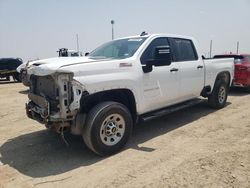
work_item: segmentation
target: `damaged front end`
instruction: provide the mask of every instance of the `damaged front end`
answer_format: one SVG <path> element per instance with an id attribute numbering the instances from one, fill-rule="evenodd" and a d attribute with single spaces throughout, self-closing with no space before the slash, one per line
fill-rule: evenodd
<path id="1" fill-rule="evenodd" d="M 50 75 L 42 76 L 31 75 L 30 80 L 30 91 L 28 95 L 29 99 L 28 103 L 26 105 L 26 112 L 28 117 L 35 120 L 39 121 L 41 123 L 45 124 L 46 127 L 50 128 L 55 129 L 56 132 L 60 132 L 74 124 L 75 120 L 80 108 L 80 101 L 82 96 L 87 94 L 83 85 L 73 79 L 73 73 L 55 73 Z"/>

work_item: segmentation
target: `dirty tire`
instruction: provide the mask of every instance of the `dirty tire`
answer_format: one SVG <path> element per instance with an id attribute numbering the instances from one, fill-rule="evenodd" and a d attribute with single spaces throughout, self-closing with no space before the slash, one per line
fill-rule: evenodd
<path id="1" fill-rule="evenodd" d="M 114 154 L 121 150 L 127 142 L 131 134 L 132 130 L 133 123 L 131 115 L 127 107 L 122 104 L 115 102 L 102 102 L 91 109 L 87 117 L 86 123 L 84 127 L 82 135 L 85 143 L 90 149 L 96 153 L 101 156 L 106 156 Z"/>
<path id="2" fill-rule="evenodd" d="M 6 76 L 6 81 L 10 81 L 10 76 Z"/>
<path id="3" fill-rule="evenodd" d="M 245 89 L 246 92 L 249 93 L 250 93 L 250 86 L 246 86 Z"/>
<path id="4" fill-rule="evenodd" d="M 21 82 L 21 77 L 19 73 L 15 73 L 13 76 L 13 79 L 18 82 Z"/>
<path id="5" fill-rule="evenodd" d="M 216 82 L 211 95 L 208 98 L 208 103 L 210 107 L 217 109 L 223 108 L 226 104 L 228 93 L 228 87 L 225 81 L 221 80 L 216 81 Z"/>

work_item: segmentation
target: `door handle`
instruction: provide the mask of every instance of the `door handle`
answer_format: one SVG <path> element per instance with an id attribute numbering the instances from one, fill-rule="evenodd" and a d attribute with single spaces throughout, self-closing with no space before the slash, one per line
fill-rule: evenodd
<path id="1" fill-rule="evenodd" d="M 170 68 L 170 72 L 176 72 L 180 69 L 176 68 L 172 68 L 171 70 Z"/>
<path id="2" fill-rule="evenodd" d="M 204 66 L 201 65 L 197 66 L 197 69 L 202 69 L 203 67 Z"/>

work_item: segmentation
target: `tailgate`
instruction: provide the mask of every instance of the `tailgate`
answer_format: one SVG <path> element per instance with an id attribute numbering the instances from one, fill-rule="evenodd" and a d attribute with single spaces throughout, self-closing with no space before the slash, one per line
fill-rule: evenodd
<path id="1" fill-rule="evenodd" d="M 241 65 L 237 65 L 236 63 L 235 68 L 235 72 L 234 79 L 247 79 L 248 74 L 248 70 L 249 71 L 247 66 Z"/>

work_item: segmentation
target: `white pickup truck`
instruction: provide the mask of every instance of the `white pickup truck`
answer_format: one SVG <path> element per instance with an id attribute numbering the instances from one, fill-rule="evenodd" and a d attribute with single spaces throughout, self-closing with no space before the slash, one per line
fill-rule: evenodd
<path id="1" fill-rule="evenodd" d="M 31 82 L 28 102 L 26 106 L 27 116 L 40 122 L 61 133 L 69 129 L 72 134 L 82 135 L 87 146 L 96 153 L 100 155 L 110 155 L 119 151 L 127 142 L 132 131 L 133 125 L 140 120 L 148 120 L 197 103 L 200 96 L 208 98 L 208 103 L 211 107 L 220 108 L 225 106 L 230 85 L 234 76 L 234 66 L 233 59 L 215 59 L 203 60 L 197 47 L 196 41 L 190 37 L 175 35 L 159 34 L 143 35 L 123 38 L 112 41 L 102 45 L 85 57 L 63 58 L 54 58 L 36 61 L 28 71 Z"/>

